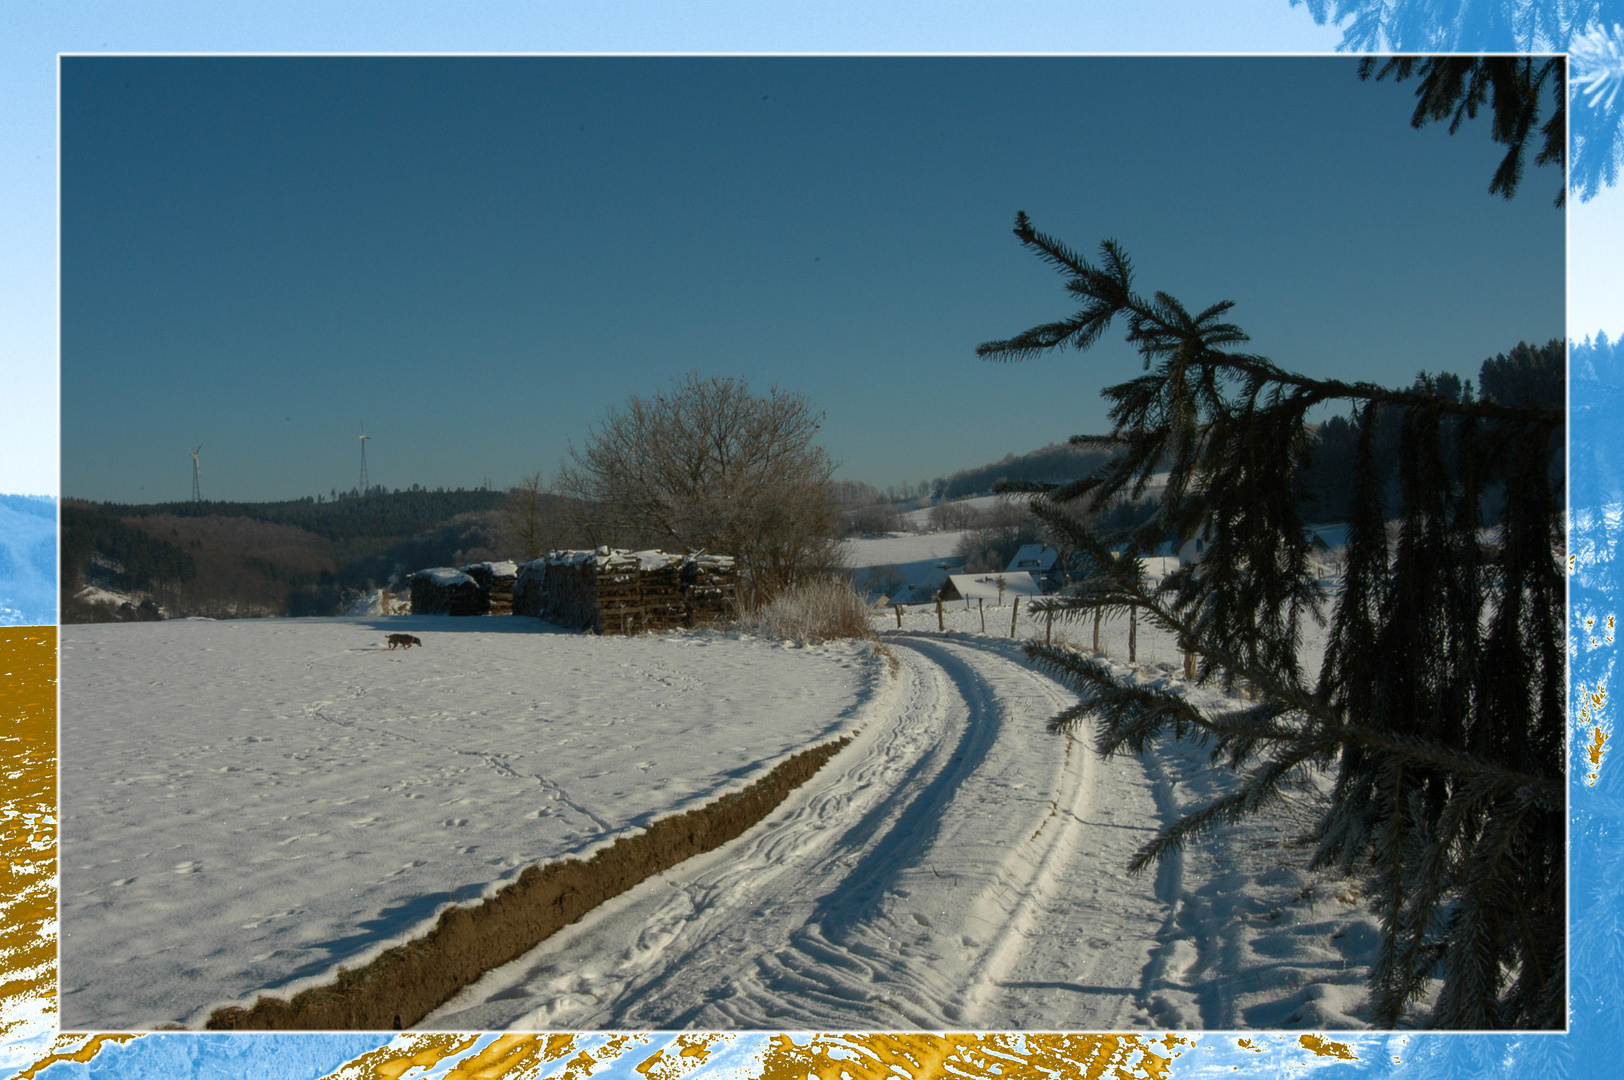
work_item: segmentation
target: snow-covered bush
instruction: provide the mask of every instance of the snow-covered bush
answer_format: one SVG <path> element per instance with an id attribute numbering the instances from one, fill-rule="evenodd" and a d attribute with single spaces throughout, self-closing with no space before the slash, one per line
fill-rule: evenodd
<path id="1" fill-rule="evenodd" d="M 763 636 L 782 638 L 802 644 L 813 644 L 834 639 L 871 637 L 868 605 L 849 581 L 833 578 L 817 578 L 785 589 L 766 605 L 748 613 L 741 621 L 742 627 Z"/>

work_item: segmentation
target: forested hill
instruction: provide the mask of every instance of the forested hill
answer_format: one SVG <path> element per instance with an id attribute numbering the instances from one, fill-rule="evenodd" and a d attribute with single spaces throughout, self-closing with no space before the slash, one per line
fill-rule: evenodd
<path id="1" fill-rule="evenodd" d="M 381 586 L 400 587 L 405 574 L 430 566 L 459 564 L 500 557 L 500 509 L 508 495 L 500 491 L 417 491 L 379 492 L 327 501 L 314 499 L 261 503 L 215 501 L 136 505 L 63 500 L 61 515 L 61 619 L 67 622 L 191 615 L 228 616 L 337 613 L 349 594 Z M 102 603 L 79 595 L 87 585 L 129 599 L 128 605 Z"/>
<path id="2" fill-rule="evenodd" d="M 1108 460 L 1109 454 L 1103 451 L 1075 446 L 1068 443 L 1057 443 L 1021 455 L 1009 454 L 999 462 L 956 472 L 933 485 L 939 490 L 933 493 L 951 500 L 991 493 L 1000 482 L 1043 482 L 1063 483 L 1089 474 Z"/>
<path id="3" fill-rule="evenodd" d="M 421 532 L 460 514 L 495 509 L 507 498 L 504 492 L 485 490 L 416 490 L 379 492 L 327 501 L 310 498 L 289 501 L 256 503 L 213 501 L 150 504 L 82 503 L 115 518 L 138 518 L 160 515 L 182 518 L 233 517 L 296 527 L 336 542 L 374 537 L 409 535 Z"/>

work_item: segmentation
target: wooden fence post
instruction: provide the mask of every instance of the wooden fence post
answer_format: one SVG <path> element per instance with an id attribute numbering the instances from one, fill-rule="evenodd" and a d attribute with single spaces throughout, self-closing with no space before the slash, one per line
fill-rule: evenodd
<path id="1" fill-rule="evenodd" d="M 1020 597 L 1016 595 L 1013 605 L 1011 629 L 1011 636 L 1013 639 L 1016 635 L 1016 624 L 1018 617 L 1020 601 Z"/>
<path id="2" fill-rule="evenodd" d="M 1051 607 L 1046 614 L 1045 643 L 1050 645 L 1052 633 L 1053 610 Z"/>
<path id="3" fill-rule="evenodd" d="M 943 603 L 941 598 L 938 594 L 936 601 L 936 612 L 938 616 L 938 620 L 939 632 L 945 631 L 943 619 Z"/>
<path id="4" fill-rule="evenodd" d="M 902 626 L 902 605 L 896 604 L 894 606 L 896 613 L 898 630 L 900 630 Z"/>
<path id="5" fill-rule="evenodd" d="M 1100 652 L 1100 634 L 1102 618 L 1102 613 L 1100 609 L 1096 607 L 1093 626 L 1093 651 L 1096 653 Z"/>
<path id="6" fill-rule="evenodd" d="M 984 635 L 986 631 L 983 598 L 977 597 L 977 608 L 981 623 L 981 631 Z"/>
<path id="7" fill-rule="evenodd" d="M 1137 616 L 1136 609 L 1130 609 L 1129 657 L 1130 664 L 1136 663 L 1136 644 Z"/>

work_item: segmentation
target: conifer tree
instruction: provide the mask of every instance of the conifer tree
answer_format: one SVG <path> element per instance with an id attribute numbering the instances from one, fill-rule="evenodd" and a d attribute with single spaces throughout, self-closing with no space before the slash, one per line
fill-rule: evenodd
<path id="1" fill-rule="evenodd" d="M 1033 228 L 1023 212 L 1014 229 L 1021 243 L 1058 270 L 1083 306 L 1075 315 L 978 348 L 984 358 L 1012 361 L 1067 346 L 1086 350 L 1120 317 L 1147 374 L 1104 390 L 1113 430 L 1073 442 L 1116 449 L 1108 464 L 1068 485 L 1019 485 L 1035 494 L 1033 509 L 1071 549 L 1085 553 L 1088 571 L 1071 593 L 1033 605 L 1062 619 L 1133 613 L 1169 632 L 1198 659 L 1197 683 L 1258 688 L 1260 701 L 1226 711 L 1199 708 L 1178 691 L 1115 676 L 1103 660 L 1063 645 L 1029 644 L 1030 659 L 1079 691 L 1081 703 L 1050 721 L 1054 732 L 1091 724 L 1098 753 L 1142 752 L 1162 738 L 1196 739 L 1242 777 L 1235 791 L 1164 829 L 1138 852 L 1130 869 L 1141 870 L 1189 838 L 1262 809 L 1314 769 L 1334 778 L 1332 796 L 1312 832 L 1315 865 L 1363 874 L 1384 925 L 1370 988 L 1377 1022 L 1393 1026 L 1426 994 L 1437 991 L 1431 1025 L 1464 1029 L 1561 1028 L 1565 1018 L 1565 631 L 1561 476 L 1550 469 L 1565 424 L 1561 409 L 1444 394 L 1425 376 L 1407 390 L 1299 375 L 1236 348 L 1247 340 L 1223 301 L 1193 315 L 1171 295 L 1136 293 L 1129 258 L 1113 240 L 1104 242 L 1098 267 Z M 1357 432 L 1344 583 L 1328 596 L 1313 573 L 1294 483 L 1313 450 L 1304 414 L 1336 399 L 1350 403 Z M 1154 471 L 1169 475 L 1154 515 L 1135 527 L 1116 530 L 1061 511 L 1067 502 L 1143 496 Z M 1205 559 L 1146 587 L 1137 561 L 1170 534 L 1183 538 L 1207 535 Z M 1402 419 L 1399 504 L 1386 507 L 1372 458 L 1373 433 L 1389 410 Z M 1330 618 L 1328 640 L 1318 679 L 1307 679 L 1298 656 L 1305 625 Z M 1481 501 L 1491 477 L 1505 486 L 1503 523 L 1489 541 L 1480 528 Z"/>

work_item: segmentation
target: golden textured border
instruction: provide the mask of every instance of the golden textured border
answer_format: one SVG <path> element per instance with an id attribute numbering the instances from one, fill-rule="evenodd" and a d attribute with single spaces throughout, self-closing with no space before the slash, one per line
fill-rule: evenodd
<path id="1" fill-rule="evenodd" d="M 55 1026 L 56 1006 L 56 627 L 0 627 L 0 770 L 0 1045 L 36 1036 Z"/>

